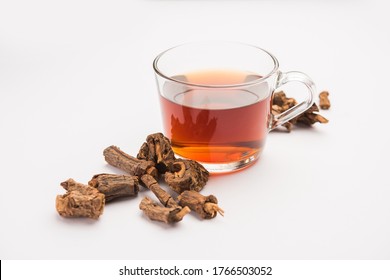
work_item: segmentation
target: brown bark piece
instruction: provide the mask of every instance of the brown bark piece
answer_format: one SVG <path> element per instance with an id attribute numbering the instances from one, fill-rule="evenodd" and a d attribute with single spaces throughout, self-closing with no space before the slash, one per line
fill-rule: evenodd
<path id="1" fill-rule="evenodd" d="M 129 175 L 139 176 L 139 177 L 146 173 L 152 175 L 153 177 L 157 177 L 157 171 L 155 167 L 155 163 L 151 161 L 141 160 L 131 156 L 122 151 L 116 146 L 111 146 L 106 148 L 103 153 L 106 161 L 111 165 L 131 174 Z"/>
<path id="2" fill-rule="evenodd" d="M 183 208 L 181 207 L 164 207 L 155 202 L 151 199 L 147 197 L 142 199 L 139 207 L 144 213 L 147 216 L 152 220 L 164 222 L 168 224 L 175 223 L 181 221 L 185 215 L 191 211 L 188 206 Z"/>
<path id="3" fill-rule="evenodd" d="M 276 105 L 280 107 L 282 112 L 286 111 L 286 110 L 291 108 L 296 105 L 297 105 L 297 101 L 293 98 L 288 98 L 284 92 L 282 91 L 274 93 L 273 98 L 273 105 Z"/>
<path id="4" fill-rule="evenodd" d="M 151 190 L 159 200 L 164 207 L 180 207 L 178 203 L 174 200 L 174 198 L 161 188 L 157 181 L 150 175 L 146 174 L 141 177 L 141 180 L 147 188 Z"/>
<path id="5" fill-rule="evenodd" d="M 273 104 L 271 110 L 272 110 L 272 114 L 275 115 L 282 114 L 280 113 L 284 112 L 283 108 L 280 106 L 276 104 Z M 285 123 L 281 126 L 283 126 L 288 130 L 286 131 L 291 132 L 293 125 L 294 124 L 290 122 L 292 121 L 289 121 Z"/>
<path id="6" fill-rule="evenodd" d="M 66 181 L 61 183 L 61 186 L 68 192 L 63 195 L 58 195 L 56 198 L 56 208 L 59 214 L 64 217 L 86 217 L 94 219 L 97 219 L 103 212 L 105 201 L 105 196 L 96 189 L 90 186 L 75 182 L 73 179 L 69 179 Z"/>
<path id="7" fill-rule="evenodd" d="M 318 115 L 319 110 L 317 105 L 314 103 L 311 107 L 302 114 L 295 118 L 290 121 L 293 123 L 297 123 L 304 124 L 309 126 L 312 125 L 317 122 L 322 123 L 328 123 L 328 120 L 319 114 Z"/>
<path id="8" fill-rule="evenodd" d="M 314 103 L 310 108 L 300 115 L 293 119 L 283 124 L 284 127 L 290 132 L 292 129 L 293 125 L 298 123 L 310 126 L 317 122 L 322 123 L 327 123 L 328 121 L 326 118 L 318 114 L 319 110 L 317 105 Z M 293 98 L 288 98 L 285 93 L 283 91 L 274 93 L 273 97 L 272 106 L 272 114 L 277 115 L 282 113 L 291 108 L 297 104 L 296 100 Z"/>
<path id="9" fill-rule="evenodd" d="M 167 170 L 166 163 L 175 159 L 174 153 L 171 146 L 170 140 L 161 133 L 154 133 L 156 134 L 151 134 L 147 136 L 146 142 L 143 143 L 137 156 L 138 160 L 139 159 L 156 162 L 155 163 L 158 170 L 162 175 Z"/>
<path id="10" fill-rule="evenodd" d="M 138 195 L 139 188 L 138 184 L 139 184 L 137 176 L 120 175 L 110 174 L 98 174 L 93 176 L 91 180 L 87 183 L 91 186 L 95 188 L 100 192 L 104 194 L 106 202 L 108 202 L 114 199 L 122 197 L 129 197 Z"/>
<path id="11" fill-rule="evenodd" d="M 319 100 L 319 105 L 321 109 L 325 109 L 325 110 L 329 109 L 331 105 L 330 102 L 329 97 L 329 93 L 328 91 L 324 91 L 320 93 L 319 96 L 320 102 Z"/>
<path id="12" fill-rule="evenodd" d="M 152 176 L 148 174 L 144 174 L 141 178 L 141 180 L 146 187 L 152 191 L 159 200 L 163 206 L 159 205 L 151 200 L 150 198 L 146 197 L 142 200 L 140 204 L 140 208 L 150 219 L 167 223 L 174 223 L 182 220 L 185 215 L 190 212 L 189 207 L 182 207 L 176 202 L 174 198 L 161 188 L 157 181 Z"/>
<path id="13" fill-rule="evenodd" d="M 183 207 L 188 206 L 192 210 L 199 214 L 200 217 L 204 219 L 211 219 L 215 217 L 218 213 L 223 216 L 224 212 L 218 205 L 218 201 L 216 197 L 212 195 L 207 196 L 203 196 L 203 195 L 195 191 L 183 191 L 178 197 L 179 204 Z"/>
<path id="14" fill-rule="evenodd" d="M 167 183 L 171 188 L 173 190 L 179 194 L 186 190 L 194 190 L 198 192 L 204 187 L 208 180 L 209 173 L 202 165 L 195 161 L 182 159 L 177 159 L 169 165 L 169 171 L 166 172 L 164 178 Z"/>

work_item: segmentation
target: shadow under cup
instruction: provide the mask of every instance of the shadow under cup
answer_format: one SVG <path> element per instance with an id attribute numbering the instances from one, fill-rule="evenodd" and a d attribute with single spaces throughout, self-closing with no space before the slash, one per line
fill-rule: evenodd
<path id="1" fill-rule="evenodd" d="M 214 42 L 186 44 L 172 48 L 160 54 L 154 61 L 154 65 L 159 93 L 165 135 L 170 138 L 174 152 L 180 157 L 191 159 L 200 162 L 212 173 L 231 172 L 248 166 L 258 158 L 264 147 L 267 135 L 270 129 L 274 128 L 274 117 L 271 113 L 271 98 L 281 74 L 278 70 L 278 62 L 275 57 L 264 50 L 253 46 L 236 43 Z"/>

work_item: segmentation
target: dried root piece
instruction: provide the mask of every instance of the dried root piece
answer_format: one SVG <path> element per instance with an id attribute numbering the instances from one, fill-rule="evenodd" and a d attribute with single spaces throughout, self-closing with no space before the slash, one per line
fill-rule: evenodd
<path id="1" fill-rule="evenodd" d="M 174 152 L 173 151 L 169 139 L 161 133 L 156 133 L 147 136 L 146 142 L 143 143 L 137 156 L 137 158 L 143 160 L 152 161 L 155 163 L 158 170 L 161 174 L 165 173 L 167 166 L 167 162 L 175 160 Z"/>
<path id="2" fill-rule="evenodd" d="M 56 208 L 59 214 L 64 217 L 86 217 L 94 219 L 97 219 L 103 212 L 105 202 L 105 198 L 104 194 L 100 193 L 97 189 L 90 186 L 75 182 L 73 179 L 69 179 L 66 181 L 61 183 L 61 186 L 68 192 L 63 195 L 58 195 L 56 198 Z"/>
<path id="3" fill-rule="evenodd" d="M 304 124 L 309 126 L 312 125 L 317 122 L 322 123 L 328 123 L 328 120 L 319 114 L 318 115 L 319 110 L 317 105 L 314 103 L 311 107 L 302 114 L 295 118 L 290 121 L 295 124 L 296 123 Z"/>
<path id="4" fill-rule="evenodd" d="M 151 175 L 147 174 L 146 174 L 141 177 L 141 180 L 147 188 L 151 190 L 159 200 L 164 207 L 180 207 L 178 203 L 175 201 L 173 197 L 169 195 L 166 191 L 162 189 L 158 183 Z"/>
<path id="5" fill-rule="evenodd" d="M 314 103 L 309 109 L 297 117 L 283 124 L 284 127 L 290 132 L 292 129 L 293 125 L 299 123 L 299 124 L 312 125 L 317 122 L 322 123 L 326 123 L 329 121 L 319 114 L 318 115 L 319 110 L 317 105 Z M 283 91 L 274 93 L 272 107 L 272 115 L 276 115 L 280 114 L 296 105 L 297 103 L 295 99 L 286 97 L 286 95 Z"/>
<path id="6" fill-rule="evenodd" d="M 144 174 L 149 174 L 153 176 L 153 177 L 157 177 L 157 170 L 155 167 L 155 163 L 151 161 L 143 160 L 138 159 L 129 155 L 125 153 L 115 146 L 110 146 L 104 150 L 103 154 L 107 163 L 124 171 L 129 173 L 131 175 L 137 176 L 141 176 Z"/>
<path id="7" fill-rule="evenodd" d="M 179 204 L 183 207 L 188 206 L 192 210 L 199 214 L 200 217 L 204 219 L 211 219 L 216 217 L 217 213 L 223 216 L 224 212 L 218 205 L 218 201 L 216 197 L 212 195 L 204 196 L 199 193 L 195 191 L 184 191 L 178 196 Z"/>
<path id="8" fill-rule="evenodd" d="M 151 199 L 145 196 L 141 202 L 139 207 L 145 214 L 147 216 L 152 220 L 164 222 L 168 224 L 175 223 L 181 221 L 185 215 L 191 211 L 188 206 L 183 208 L 181 207 L 164 207 L 155 202 Z"/>
<path id="9" fill-rule="evenodd" d="M 288 98 L 284 92 L 282 91 L 274 93 L 273 100 L 273 105 L 280 107 L 280 112 L 283 112 L 291 108 L 296 105 L 297 105 L 297 101 L 293 98 Z"/>
<path id="10" fill-rule="evenodd" d="M 87 183 L 91 186 L 95 188 L 100 192 L 104 194 L 106 202 L 108 202 L 114 199 L 122 197 L 129 197 L 138 195 L 139 188 L 138 184 L 139 184 L 137 176 L 118 175 L 110 174 L 99 174 L 93 176 L 91 180 Z"/>
<path id="11" fill-rule="evenodd" d="M 174 223 L 182 220 L 183 217 L 191 211 L 188 207 L 183 207 L 178 204 L 173 197 L 169 195 L 166 191 L 161 188 L 156 180 L 152 176 L 148 174 L 144 174 L 141 178 L 142 183 L 153 192 L 159 200 L 163 206 L 162 206 L 157 203 L 152 201 L 150 198 L 146 197 L 142 200 L 140 204 L 140 208 L 150 219 L 167 223 Z"/>
<path id="12" fill-rule="evenodd" d="M 272 114 L 272 115 L 276 115 L 280 114 L 284 111 L 282 107 L 278 105 L 272 105 L 272 110 L 271 108 Z M 289 121 L 285 123 L 281 126 L 284 126 L 287 130 L 289 132 L 292 130 L 293 124 L 291 121 Z"/>
<path id="13" fill-rule="evenodd" d="M 208 180 L 209 173 L 202 165 L 195 161 L 191 160 L 177 159 L 169 165 L 169 170 L 165 174 L 164 178 L 170 188 L 179 194 L 186 190 L 194 190 L 198 192 L 204 187 Z"/>
<path id="14" fill-rule="evenodd" d="M 283 91 L 275 93 L 274 94 L 273 98 L 272 113 L 274 115 L 278 115 L 298 104 L 294 98 L 288 98 L 285 93 Z M 285 123 L 281 126 L 284 126 L 287 130 L 289 133 L 292 129 L 293 125 L 294 124 L 290 121 Z"/>
<path id="15" fill-rule="evenodd" d="M 160 174 L 165 174 L 165 180 L 168 184 L 175 192 L 180 193 L 185 190 L 193 190 L 200 191 L 207 182 L 209 174 L 207 170 L 200 164 L 191 160 L 175 159 L 174 153 L 171 146 L 170 140 L 161 133 L 156 133 L 148 136 L 145 143 L 142 146 L 137 156 L 138 159 L 152 161 L 155 163 Z"/>
<path id="16" fill-rule="evenodd" d="M 325 109 L 325 110 L 329 109 L 331 105 L 328 97 L 329 96 L 329 92 L 325 91 L 324 91 L 319 94 L 320 102 L 319 100 L 319 105 L 321 109 Z"/>

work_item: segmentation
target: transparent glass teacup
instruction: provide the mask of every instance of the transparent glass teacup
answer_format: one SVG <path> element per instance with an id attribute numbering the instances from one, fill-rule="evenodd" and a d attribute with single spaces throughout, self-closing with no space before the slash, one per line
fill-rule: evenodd
<path id="1" fill-rule="evenodd" d="M 231 172 L 248 166 L 257 160 L 264 147 L 268 132 L 304 112 L 313 105 L 314 84 L 308 76 L 300 72 L 280 72 L 278 60 L 270 53 L 258 47 L 239 43 L 227 42 L 200 42 L 180 45 L 164 51 L 156 57 L 153 64 L 156 76 L 160 100 L 164 130 L 165 134 L 170 138 L 174 152 L 180 157 L 192 159 L 202 163 L 211 173 Z M 272 115 L 271 110 L 272 96 L 276 89 L 291 81 L 304 83 L 309 91 L 304 100 L 292 108 L 278 115 Z"/>

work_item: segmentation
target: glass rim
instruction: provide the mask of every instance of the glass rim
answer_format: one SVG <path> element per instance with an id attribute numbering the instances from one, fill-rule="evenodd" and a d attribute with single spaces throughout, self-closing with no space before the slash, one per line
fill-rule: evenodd
<path id="1" fill-rule="evenodd" d="M 165 79 L 182 84 L 192 86 L 203 88 L 231 88 L 244 87 L 254 85 L 262 82 L 266 80 L 278 71 L 279 67 L 279 63 L 276 57 L 268 51 L 264 49 L 254 45 L 244 43 L 227 41 L 197 41 L 199 42 L 182 43 L 184 44 L 177 45 L 166 50 L 157 55 L 153 62 L 153 68 L 156 74 Z M 208 85 L 199 83 L 192 83 L 181 80 L 176 79 L 169 76 L 163 73 L 158 67 L 158 63 L 161 57 L 168 52 L 183 46 L 198 44 L 202 43 L 225 43 L 239 45 L 254 48 L 265 53 L 273 60 L 274 66 L 272 70 L 268 74 L 255 79 L 249 82 L 225 85 Z"/>

